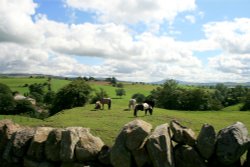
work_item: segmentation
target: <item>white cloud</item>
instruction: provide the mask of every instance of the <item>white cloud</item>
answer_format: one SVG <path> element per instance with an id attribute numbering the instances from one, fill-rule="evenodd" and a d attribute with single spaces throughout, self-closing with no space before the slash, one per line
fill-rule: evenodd
<path id="1" fill-rule="evenodd" d="M 215 69 L 217 73 L 219 73 L 221 77 L 228 81 L 233 81 L 233 80 L 242 82 L 243 81 L 249 81 L 250 71 L 250 18 L 237 18 L 232 21 L 212 22 L 204 25 L 204 31 L 207 38 L 215 44 L 221 50 L 222 54 L 209 58 L 208 64 L 210 69 Z"/>
<path id="2" fill-rule="evenodd" d="M 224 52 L 235 53 L 241 53 L 243 54 L 250 53 L 250 18 L 237 18 L 232 21 L 214 22 L 209 23 L 205 25 L 204 26 L 204 31 L 206 35 L 206 37 L 218 43 L 224 51 Z"/>
<path id="3" fill-rule="evenodd" d="M 197 21 L 196 20 L 195 16 L 191 15 L 186 15 L 185 18 L 186 20 L 193 24 Z"/>
<path id="4" fill-rule="evenodd" d="M 96 13 L 100 21 L 104 22 L 127 23 L 131 24 L 140 22 L 144 22 L 148 23 L 153 22 L 161 22 L 165 20 L 172 22 L 177 15 L 182 12 L 195 10 L 196 8 L 195 0 L 178 0 L 174 1 L 168 0 L 110 0 L 106 1 L 100 0 L 87 0 L 83 1 L 79 0 L 66 0 L 66 4 L 70 7 L 85 11 L 91 11 Z"/>
<path id="5" fill-rule="evenodd" d="M 250 54 L 239 55 L 235 54 L 237 55 L 226 54 L 228 55 L 220 55 L 209 59 L 209 65 L 214 68 L 222 72 L 227 73 L 236 74 L 245 77 L 249 77 L 250 75 Z"/>
<path id="6" fill-rule="evenodd" d="M 38 6 L 31 0 L 1 0 L 0 3 L 0 33 L 1 39 L 0 37 L 0 42 L 11 42 L 35 44 L 36 42 L 41 40 L 42 38 L 41 34 L 39 32 L 36 28 L 36 27 L 31 18 L 32 15 L 35 14 L 35 8 Z"/>

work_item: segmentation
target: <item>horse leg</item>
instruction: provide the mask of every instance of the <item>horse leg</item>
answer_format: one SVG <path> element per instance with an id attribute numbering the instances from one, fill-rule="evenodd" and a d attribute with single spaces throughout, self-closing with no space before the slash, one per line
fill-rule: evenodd
<path id="1" fill-rule="evenodd" d="M 137 117 L 137 111 L 138 110 L 134 109 L 134 116 Z"/>
<path id="2" fill-rule="evenodd" d="M 110 111 L 111 107 L 111 100 L 108 104 L 108 108 Z"/>

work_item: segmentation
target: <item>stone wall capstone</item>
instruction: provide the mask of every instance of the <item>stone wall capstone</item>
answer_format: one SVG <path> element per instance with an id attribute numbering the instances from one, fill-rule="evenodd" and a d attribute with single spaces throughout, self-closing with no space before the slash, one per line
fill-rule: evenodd
<path id="1" fill-rule="evenodd" d="M 91 134 L 89 128 L 79 127 L 58 128 L 46 127 L 25 127 L 17 124 L 9 120 L 0 120 L 0 167 L 250 167 L 250 141 L 247 128 L 242 122 L 237 122 L 229 126 L 222 129 L 216 134 L 213 126 L 208 124 L 203 125 L 197 137 L 193 130 L 182 125 L 176 120 L 172 120 L 169 124 L 167 123 L 157 126 L 154 130 L 151 124 L 139 119 L 135 119 L 122 127 L 120 132 L 117 136 L 113 146 L 108 146 L 98 137 Z M 248 156 L 242 159 L 243 154 Z"/>

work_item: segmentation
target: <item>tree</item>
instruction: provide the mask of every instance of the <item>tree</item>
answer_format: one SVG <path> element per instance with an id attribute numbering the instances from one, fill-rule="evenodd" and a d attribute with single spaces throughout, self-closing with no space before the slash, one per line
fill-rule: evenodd
<path id="1" fill-rule="evenodd" d="M 75 107 L 84 106 L 88 101 L 90 97 L 91 91 L 92 93 L 92 88 L 83 80 L 75 80 L 73 81 L 59 90 L 56 94 L 56 95 L 52 108 L 50 112 L 51 114 L 52 115 L 64 109 L 69 109 Z"/>
<path id="2" fill-rule="evenodd" d="M 0 83 L 0 114 L 12 114 L 12 112 L 15 106 L 15 102 L 10 89 L 7 85 Z"/>
<path id="3" fill-rule="evenodd" d="M 31 116 L 34 115 L 35 111 L 36 111 L 34 107 L 31 103 L 30 101 L 26 100 L 19 100 L 17 101 L 16 102 L 16 106 L 15 106 L 13 114 L 17 114 L 26 113 Z"/>
<path id="4" fill-rule="evenodd" d="M 220 83 L 218 84 L 216 84 L 215 89 L 214 99 L 215 97 L 217 101 L 218 100 L 219 100 L 223 106 L 227 106 L 229 105 L 228 102 L 227 98 L 228 100 L 228 95 L 229 89 L 224 84 Z"/>
<path id="5" fill-rule="evenodd" d="M 95 101 L 99 101 L 103 98 L 108 97 L 108 95 L 106 91 L 102 88 L 100 88 L 99 91 L 97 91 L 95 92 L 95 96 L 92 98 L 90 103 L 93 104 L 97 102 Z"/>
<path id="6" fill-rule="evenodd" d="M 248 92 L 244 101 L 244 103 L 241 109 L 241 111 L 245 111 L 250 110 L 250 92 Z"/>
<path id="7" fill-rule="evenodd" d="M 44 96 L 43 102 L 48 105 L 52 104 L 55 98 L 56 94 L 54 91 L 48 91 Z"/>
<path id="8" fill-rule="evenodd" d="M 43 98 L 45 90 L 44 92 L 44 87 L 48 84 L 46 83 L 47 84 L 35 83 L 33 85 L 32 83 L 29 87 L 29 93 L 31 97 L 35 99 L 38 103 L 41 102 L 43 102 Z"/>
<path id="9" fill-rule="evenodd" d="M 173 80 L 167 80 L 162 86 L 155 89 L 151 92 L 151 98 L 156 99 L 156 105 L 159 107 L 167 109 L 186 110 L 217 110 L 221 108 L 221 103 L 216 101 L 212 97 L 212 93 L 208 91 L 203 88 L 191 89 L 184 89 L 180 87 L 179 87 L 177 82 Z M 218 90 L 217 93 L 221 93 Z"/>
<path id="10" fill-rule="evenodd" d="M 120 89 L 116 89 L 115 92 L 116 90 L 116 95 L 121 97 L 120 98 L 122 97 L 120 96 L 126 95 L 126 91 L 122 88 Z"/>
<path id="11" fill-rule="evenodd" d="M 210 94 L 206 91 L 202 89 L 198 88 L 200 89 L 189 90 L 188 92 L 189 94 L 189 98 L 188 100 L 189 104 L 187 104 L 185 108 L 189 110 L 207 110 L 211 109 L 210 102 Z"/>
<path id="12" fill-rule="evenodd" d="M 178 83 L 176 81 L 172 80 L 167 80 L 162 86 L 155 89 L 151 92 L 151 96 L 155 98 L 153 99 L 156 99 L 156 103 L 158 107 L 160 107 L 168 109 L 176 109 L 177 103 L 179 103 L 178 99 L 179 95 L 178 94 L 182 92 L 181 89 L 178 88 Z"/>
<path id="13" fill-rule="evenodd" d="M 51 82 L 52 78 L 50 77 L 49 76 L 47 81 L 48 91 L 49 91 L 53 90 L 51 88 Z"/>
<path id="14" fill-rule="evenodd" d="M 34 91 L 35 92 L 38 93 L 42 95 L 44 94 L 44 84 L 39 84 L 41 83 L 37 84 L 39 83 L 33 83 L 35 84 L 31 84 L 29 87 L 29 91 L 31 95 Z"/>
<path id="15" fill-rule="evenodd" d="M 110 78 L 106 78 L 106 81 L 110 82 L 110 83 L 112 86 L 116 86 L 117 82 L 117 79 L 114 77 Z"/>
<path id="16" fill-rule="evenodd" d="M 145 101 L 145 97 L 144 94 L 138 93 L 134 94 L 133 94 L 131 98 L 134 99 L 136 99 L 137 104 L 138 103 L 143 103 L 141 102 Z"/>
<path id="17" fill-rule="evenodd" d="M 230 100 L 231 100 L 229 105 L 233 105 L 238 103 L 243 102 L 244 99 L 247 93 L 247 88 L 246 88 L 241 85 L 236 85 L 235 88 L 232 88 L 229 95 L 231 96 L 229 96 Z"/>

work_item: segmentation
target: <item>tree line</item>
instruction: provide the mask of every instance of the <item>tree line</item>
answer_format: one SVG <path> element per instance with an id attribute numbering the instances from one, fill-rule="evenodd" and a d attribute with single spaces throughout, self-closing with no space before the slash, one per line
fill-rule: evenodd
<path id="1" fill-rule="evenodd" d="M 151 97 L 156 100 L 156 105 L 161 108 L 179 110 L 194 110 L 192 111 L 199 110 L 203 111 L 206 110 L 219 110 L 225 107 L 233 105 L 240 103 L 243 103 L 241 110 L 249 110 L 250 92 L 248 88 L 238 85 L 234 88 L 230 88 L 221 83 L 211 88 L 193 88 L 187 89 L 179 86 L 177 82 L 173 80 L 167 80 L 162 86 L 158 87 L 151 92 Z"/>

